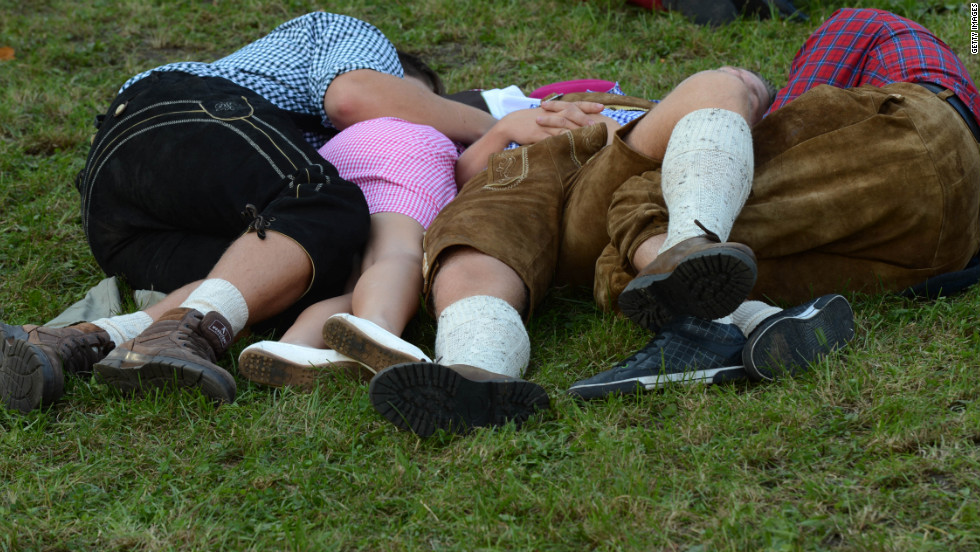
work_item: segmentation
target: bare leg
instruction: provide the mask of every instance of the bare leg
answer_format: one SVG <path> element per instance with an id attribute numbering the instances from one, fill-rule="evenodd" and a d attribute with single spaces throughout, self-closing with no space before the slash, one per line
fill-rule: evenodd
<path id="1" fill-rule="evenodd" d="M 742 115 L 750 125 L 760 120 L 768 95 L 763 84 L 757 78 L 728 70 L 710 70 L 697 73 L 684 80 L 638 123 L 636 127 L 626 138 L 626 142 L 634 149 L 656 159 L 663 159 L 673 130 L 679 120 L 696 110 L 711 108 L 725 109 Z"/>
<path id="2" fill-rule="evenodd" d="M 422 350 L 399 338 L 409 320 L 418 310 L 420 293 L 422 289 L 422 250 L 423 226 L 411 217 L 399 213 L 385 212 L 371 215 L 371 233 L 363 262 L 363 271 L 354 288 L 351 301 L 352 316 L 331 316 L 322 323 L 323 345 L 378 371 L 393 365 L 429 359 Z"/>
<path id="3" fill-rule="evenodd" d="M 647 239 L 636 249 L 632 261 L 633 266 L 637 271 L 641 270 L 657 258 L 660 248 L 666 240 L 666 234 L 658 234 Z"/>
<path id="4" fill-rule="evenodd" d="M 185 285 L 173 291 L 167 295 L 159 302 L 145 309 L 144 312 L 150 316 L 155 321 L 166 312 L 174 308 L 178 308 L 181 304 L 190 294 L 195 289 L 204 281 L 202 279 Z"/>
<path id="5" fill-rule="evenodd" d="M 397 213 L 377 213 L 371 216 L 371 234 L 363 263 L 364 269 L 354 289 L 352 301 L 352 311 L 355 316 L 369 320 L 395 335 L 401 335 L 407 323 L 418 310 L 419 298 L 422 288 L 422 240 L 424 229 L 420 224 L 409 216 Z"/>
<path id="6" fill-rule="evenodd" d="M 346 353 L 371 367 L 378 363 L 377 358 L 359 357 L 358 352 L 363 353 L 361 341 L 367 338 L 382 339 L 384 343 L 373 342 L 373 346 L 387 346 L 392 355 L 417 359 L 425 356 L 420 350 L 394 337 L 401 334 L 410 318 L 417 312 L 422 284 L 422 226 L 409 216 L 396 213 L 378 213 L 371 216 L 371 235 L 362 265 L 363 272 L 356 282 L 353 292 L 319 302 L 306 309 L 280 339 L 279 343 L 322 349 L 333 348 L 340 353 Z M 291 363 L 290 370 L 300 375 L 309 371 L 297 361 L 323 358 L 322 354 L 303 353 L 302 348 L 262 345 L 258 349 L 275 347 L 280 355 L 291 354 L 290 359 L 278 362 L 281 367 Z M 364 320 L 356 321 L 349 318 L 329 320 L 334 314 L 351 313 Z M 374 331 L 391 333 L 390 339 L 380 335 Z M 324 334 L 329 331 L 332 338 L 325 341 Z M 355 341 L 359 346 L 349 351 Z M 253 350 L 253 355 L 263 355 Z"/>
<path id="7" fill-rule="evenodd" d="M 280 337 L 278 341 L 321 349 L 327 348 L 323 341 L 322 332 L 324 321 L 334 314 L 351 312 L 351 301 L 352 295 L 349 293 L 344 295 L 324 300 L 316 303 L 305 309 L 285 333 Z"/>
<path id="8" fill-rule="evenodd" d="M 248 305 L 248 324 L 255 323 L 280 313 L 298 300 L 307 290 L 312 280 L 313 268 L 309 255 L 297 242 L 277 232 L 268 231 L 265 239 L 259 239 L 255 233 L 249 233 L 235 240 L 207 277 L 226 280 L 237 288 Z"/>
<path id="9" fill-rule="evenodd" d="M 434 301 L 435 315 L 438 317 L 446 307 L 462 299 L 482 295 L 496 297 L 504 300 L 520 313 L 527 309 L 527 293 L 523 282 L 514 270 L 504 263 L 492 257 L 470 248 L 460 248 L 446 254 L 434 281 L 432 290 Z"/>

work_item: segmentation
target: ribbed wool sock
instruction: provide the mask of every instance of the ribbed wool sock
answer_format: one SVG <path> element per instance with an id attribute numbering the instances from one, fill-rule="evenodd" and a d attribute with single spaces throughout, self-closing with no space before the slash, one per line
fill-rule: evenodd
<path id="1" fill-rule="evenodd" d="M 512 377 L 521 377 L 527 367 L 530 354 L 530 340 L 520 315 L 507 301 L 491 296 L 473 296 L 456 302 L 444 309 L 438 320 L 435 348 L 436 361 L 443 365 L 464 364 Z"/>
<path id="2" fill-rule="evenodd" d="M 221 279 L 214 278 L 206 280 L 192 292 L 180 306 L 195 309 L 203 314 L 214 311 L 224 316 L 232 326 L 233 335 L 238 334 L 245 326 L 248 320 L 248 307 L 240 291 L 228 281 Z"/>
<path id="3" fill-rule="evenodd" d="M 117 346 L 136 337 L 153 323 L 152 318 L 145 312 L 139 311 L 134 313 L 99 319 L 91 323 L 106 331 L 115 345 Z"/>
<path id="4" fill-rule="evenodd" d="M 779 307 L 772 306 L 760 301 L 745 301 L 730 315 L 733 322 L 743 333 L 747 337 L 754 331 L 759 324 L 769 317 L 782 311 Z"/>
<path id="5" fill-rule="evenodd" d="M 727 241 L 735 219 L 743 207 L 751 189 L 754 164 L 750 127 L 742 116 L 732 111 L 714 108 L 697 110 L 683 117 L 676 125 L 671 135 L 662 165 L 662 189 L 669 215 L 667 238 L 659 252 L 665 251 L 683 240 L 704 235 L 704 231 L 695 224 L 697 220 L 708 230 L 718 235 L 722 242 Z"/>

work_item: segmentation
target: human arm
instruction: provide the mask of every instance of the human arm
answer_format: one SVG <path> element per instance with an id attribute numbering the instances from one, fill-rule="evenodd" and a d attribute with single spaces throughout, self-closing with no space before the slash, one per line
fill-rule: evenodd
<path id="1" fill-rule="evenodd" d="M 601 122 L 612 126 L 611 130 L 619 126 L 615 121 L 599 114 L 605 106 L 592 102 L 573 102 L 550 101 L 542 103 L 540 108 L 518 110 L 504 117 L 479 140 L 472 145 L 461 155 L 456 164 L 456 184 L 460 186 L 485 168 L 491 154 L 502 151 L 509 145 L 515 142 L 522 145 L 531 144 L 566 131 Z"/>
<path id="2" fill-rule="evenodd" d="M 327 115 L 333 125 L 340 130 L 358 122 L 381 117 L 396 117 L 414 123 L 432 126 L 450 138 L 464 144 L 472 144 L 482 137 L 496 122 L 489 114 L 479 109 L 446 99 L 424 89 L 405 79 L 368 69 L 362 69 L 344 73 L 334 78 L 324 94 L 323 104 Z"/>

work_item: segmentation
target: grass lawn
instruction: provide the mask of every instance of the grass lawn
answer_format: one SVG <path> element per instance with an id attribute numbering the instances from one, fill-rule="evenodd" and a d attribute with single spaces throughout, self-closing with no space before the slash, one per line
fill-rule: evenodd
<path id="1" fill-rule="evenodd" d="M 800 377 L 770 384 L 670 388 L 664 392 L 582 404 L 563 395 L 570 383 L 607 368 L 647 342 L 646 333 L 595 308 L 587 291 L 556 290 L 530 325 L 533 347 L 530 376 L 550 392 L 553 406 L 516 432 L 513 427 L 421 440 L 382 421 L 368 403 L 367 386 L 344 380 L 328 381 L 310 395 L 258 387 L 241 378 L 235 404 L 216 408 L 195 392 L 126 399 L 92 380 L 68 380 L 66 398 L 51 409 L 23 415 L 0 410 L 0 550 L 760 550 L 980 550 L 980 289 L 953 298 L 919 303 L 891 296 L 851 295 L 859 329 L 851 347 Z M 518 84 L 526 90 L 560 79 L 591 78 L 617 79 L 630 94 L 656 99 L 691 72 L 730 63 L 755 69 L 781 86 L 798 45 L 843 1 L 796 1 L 810 16 L 809 22 L 743 21 L 716 29 L 695 26 L 675 14 L 650 13 L 620 0 L 327 0 L 173 0 L 0 0 L 0 47 L 12 48 L 15 58 L 0 62 L 0 320 L 16 324 L 48 321 L 103 277 L 87 249 L 72 179 L 85 160 L 93 122 L 128 76 L 170 61 L 215 59 L 264 34 L 280 22 L 316 9 L 352 14 L 377 24 L 397 45 L 424 55 L 454 90 Z M 980 76 L 980 59 L 970 53 L 969 3 L 868 0 L 848 4 L 890 9 L 924 23 L 954 48 L 974 76 Z M 421 314 L 408 335 L 431 352 L 433 322 Z M 238 347 L 222 361 L 233 373 Z"/>

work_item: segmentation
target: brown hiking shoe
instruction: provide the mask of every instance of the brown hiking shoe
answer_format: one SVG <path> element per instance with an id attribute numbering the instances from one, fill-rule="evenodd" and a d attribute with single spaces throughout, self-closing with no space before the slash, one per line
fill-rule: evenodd
<path id="1" fill-rule="evenodd" d="M 217 401 L 229 403 L 235 401 L 236 383 L 231 374 L 216 364 L 217 355 L 224 353 L 233 341 L 229 322 L 216 311 L 204 315 L 193 309 L 179 308 L 170 310 L 134 339 L 121 345 L 94 366 L 99 381 L 127 393 L 139 393 L 150 389 L 176 387 L 199 388 L 205 396 Z"/>
<path id="2" fill-rule="evenodd" d="M 637 324 L 654 332 L 669 321 L 680 316 L 692 316 L 706 320 L 713 320 L 730 314 L 744 301 L 754 286 L 757 276 L 755 255 L 747 245 L 731 242 L 721 243 L 716 235 L 710 234 L 705 236 L 690 238 L 679 243 L 661 254 L 635 277 L 620 294 L 618 302 L 620 310 Z"/>
<path id="3" fill-rule="evenodd" d="M 91 373 L 93 365 L 111 351 L 114 345 L 104 330 L 87 322 L 64 328 L 57 328 L 30 325 L 14 326 L 0 323 L 0 397 L 8 408 L 15 409 L 25 413 L 40 407 L 51 405 L 62 396 L 64 387 L 64 374 L 87 375 Z"/>
<path id="4" fill-rule="evenodd" d="M 539 385 L 517 378 L 501 375 L 468 365 L 445 366 L 429 362 L 398 364 L 380 372 L 370 381 L 369 398 L 378 412 L 399 428 L 411 431 L 420 437 L 427 437 L 439 429 L 454 433 L 465 433 L 474 427 L 501 426 L 512 420 L 518 427 L 538 410 L 549 408 L 550 402 L 546 392 Z"/>

